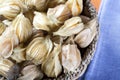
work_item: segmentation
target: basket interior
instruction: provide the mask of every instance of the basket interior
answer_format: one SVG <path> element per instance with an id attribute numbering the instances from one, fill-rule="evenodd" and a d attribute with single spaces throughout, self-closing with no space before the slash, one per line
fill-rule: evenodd
<path id="1" fill-rule="evenodd" d="M 95 48 L 95 47 L 97 40 L 97 36 L 99 35 L 96 35 L 96 36 L 92 42 L 88 47 L 83 49 L 79 48 L 81 52 L 82 60 L 81 65 L 73 72 L 66 73 L 66 74 L 62 72 L 61 75 L 60 75 L 56 78 L 49 78 L 45 76 L 43 79 L 44 80 L 74 80 L 81 76 L 85 71 L 87 67 L 90 62 L 91 59 L 94 54 L 93 55 Z M 88 17 L 92 19 L 92 18 L 96 17 L 96 13 L 97 15 L 95 8 L 94 7 L 90 2 L 90 0 L 83 0 L 83 8 L 84 6 L 82 14 L 80 14 Z M 0 20 L 4 19 L 2 18 L 4 17 L 0 17 Z"/>
<path id="2" fill-rule="evenodd" d="M 81 48 L 79 48 L 81 52 L 82 61 L 80 66 L 73 72 L 71 72 L 64 74 L 66 73 L 61 73 L 61 75 L 60 75 L 56 78 L 49 78 L 45 76 L 44 79 L 45 80 L 75 80 L 81 76 L 82 76 L 85 71 L 87 67 L 90 62 L 90 61 L 94 54 L 96 42 L 97 42 L 97 38 L 98 34 L 96 36 L 89 46 L 83 49 Z M 97 13 L 94 6 L 91 4 L 90 0 L 83 0 L 83 8 L 84 6 L 82 13 L 80 14 L 88 17 L 92 19 L 96 17 L 97 15 Z"/>

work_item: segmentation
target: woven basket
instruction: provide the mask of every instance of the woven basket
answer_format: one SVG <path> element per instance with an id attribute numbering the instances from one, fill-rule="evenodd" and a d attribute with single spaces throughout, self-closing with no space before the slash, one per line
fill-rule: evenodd
<path id="1" fill-rule="evenodd" d="M 87 48 L 83 50 L 84 53 L 82 57 L 82 61 L 80 65 L 74 72 L 70 72 L 65 74 L 62 74 L 56 78 L 52 79 L 54 78 L 46 78 L 43 80 L 75 80 L 82 76 L 87 68 L 87 67 L 89 64 L 94 54 L 96 46 L 98 36 L 99 28 L 97 25 L 97 34 L 94 39 L 91 43 Z M 97 13 L 93 5 L 92 5 L 90 0 L 83 0 L 84 10 L 83 8 L 83 13 L 82 14 L 91 18 L 92 19 L 96 17 L 97 15 Z"/>

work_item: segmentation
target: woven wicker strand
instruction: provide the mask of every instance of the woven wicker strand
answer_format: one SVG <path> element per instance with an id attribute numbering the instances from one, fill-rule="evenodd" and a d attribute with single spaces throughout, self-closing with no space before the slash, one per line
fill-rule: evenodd
<path id="1" fill-rule="evenodd" d="M 48 78 L 43 80 L 75 80 L 82 76 L 85 72 L 85 71 L 87 68 L 87 67 L 92 59 L 92 58 L 94 55 L 95 49 L 96 51 L 96 46 L 98 37 L 99 33 L 98 35 L 99 31 L 99 26 L 97 26 L 97 33 L 94 39 L 88 47 L 87 47 L 84 55 L 81 63 L 79 67 L 73 72 L 65 73 L 66 74 L 61 74 L 58 78 L 50 79 Z M 91 4 L 90 0 L 83 0 L 84 7 L 83 12 L 84 15 L 90 17 L 92 19 L 96 17 L 97 15 L 97 13 L 94 6 Z"/>

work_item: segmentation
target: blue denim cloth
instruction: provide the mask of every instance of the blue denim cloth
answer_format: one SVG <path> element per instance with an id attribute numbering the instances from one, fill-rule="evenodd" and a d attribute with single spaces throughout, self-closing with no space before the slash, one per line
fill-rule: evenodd
<path id="1" fill-rule="evenodd" d="M 86 73 L 78 80 L 120 80 L 120 0 L 102 0 L 101 8 L 100 8 L 98 17 L 99 17 L 100 30 L 100 34 L 98 42 L 96 51 L 92 61 L 91 62 L 87 70 L 86 69 Z"/>

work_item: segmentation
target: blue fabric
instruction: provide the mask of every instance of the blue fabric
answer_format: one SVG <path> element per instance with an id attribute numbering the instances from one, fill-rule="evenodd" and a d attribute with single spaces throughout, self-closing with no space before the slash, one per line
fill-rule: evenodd
<path id="1" fill-rule="evenodd" d="M 100 30 L 100 34 L 98 42 L 96 51 L 92 61 L 83 77 L 80 79 L 78 80 L 120 80 L 120 0 L 102 0 L 101 8 L 100 8 L 98 17 L 99 17 Z"/>

